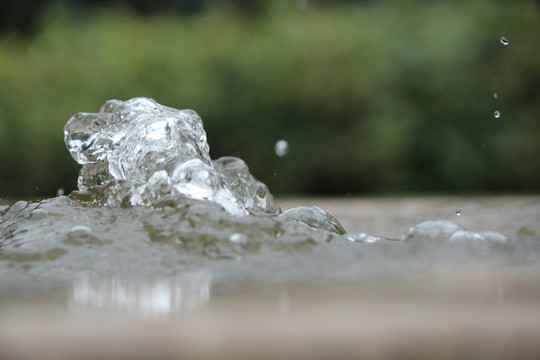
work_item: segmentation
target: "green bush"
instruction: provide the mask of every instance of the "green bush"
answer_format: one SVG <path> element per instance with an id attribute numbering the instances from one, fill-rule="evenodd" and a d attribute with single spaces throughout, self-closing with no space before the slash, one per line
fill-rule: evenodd
<path id="1" fill-rule="evenodd" d="M 229 154 L 245 159 L 253 173 L 276 193 L 338 193 L 452 191 L 539 191 L 540 120 L 540 10 L 534 1 L 456 1 L 395 1 L 381 2 L 322 4 L 298 11 L 292 2 L 267 7 L 265 16 L 250 18 L 215 8 L 191 17 L 163 15 L 144 18 L 111 9 L 80 18 L 60 7 L 51 8 L 34 38 L 3 35 L 0 39 L 0 196 L 51 196 L 57 188 L 74 189 L 79 168 L 64 147 L 62 129 L 69 117 L 79 111 L 96 112 L 106 99 L 146 96 L 168 106 L 196 109 L 204 119 L 213 158 Z M 282 159 L 274 154 L 273 145 L 281 137 L 290 143 L 290 152 Z M 503 34 L 511 41 L 506 47 L 498 41 Z M 492 114 L 497 108 L 503 115 L 497 119 Z"/>

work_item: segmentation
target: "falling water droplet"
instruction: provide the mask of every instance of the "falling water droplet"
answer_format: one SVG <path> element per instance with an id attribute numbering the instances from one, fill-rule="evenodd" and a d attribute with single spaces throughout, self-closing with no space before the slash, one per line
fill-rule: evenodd
<path id="1" fill-rule="evenodd" d="M 455 211 L 456 216 L 461 216 L 462 211 L 459 209 Z"/>
<path id="2" fill-rule="evenodd" d="M 500 118 L 501 114 L 500 111 L 496 110 L 495 112 L 494 110 L 494 117 L 496 118 Z"/>
<path id="3" fill-rule="evenodd" d="M 56 197 L 57 196 L 63 196 L 64 194 L 65 193 L 63 188 L 61 187 L 57 189 Z"/>
<path id="4" fill-rule="evenodd" d="M 277 156 L 281 157 L 287 154 L 289 146 L 287 141 L 283 140 L 278 140 L 280 141 L 277 141 L 274 147 L 275 152 Z"/>
<path id="5" fill-rule="evenodd" d="M 496 93 L 493 93 L 493 97 L 495 100 L 498 99 L 498 93 L 494 92 Z"/>
<path id="6" fill-rule="evenodd" d="M 500 39 L 500 41 L 503 45 L 507 46 L 509 44 L 509 40 L 505 37 L 503 35 Z"/>

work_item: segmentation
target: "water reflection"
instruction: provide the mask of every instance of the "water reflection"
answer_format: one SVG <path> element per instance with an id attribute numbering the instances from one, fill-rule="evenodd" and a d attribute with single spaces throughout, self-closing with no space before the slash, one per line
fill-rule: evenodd
<path id="1" fill-rule="evenodd" d="M 137 314 L 145 316 L 158 316 L 188 312 L 208 302 L 210 295 L 211 276 L 209 271 L 202 271 L 183 274 L 181 276 L 165 278 L 144 278 L 125 276 L 114 276 L 95 280 L 83 279 L 74 282 L 69 299 L 69 306 L 71 310 L 98 309 L 116 313 Z"/>

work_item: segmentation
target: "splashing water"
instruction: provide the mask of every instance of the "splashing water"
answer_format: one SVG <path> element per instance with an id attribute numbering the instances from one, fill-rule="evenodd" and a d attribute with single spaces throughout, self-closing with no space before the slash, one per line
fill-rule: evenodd
<path id="1" fill-rule="evenodd" d="M 101 108 L 99 113 L 79 113 L 72 117 L 64 128 L 65 142 L 73 158 L 83 166 L 80 173 L 78 183 L 79 189 L 83 191 L 95 186 L 109 185 L 104 195 L 109 206 L 117 206 L 123 203 L 148 206 L 155 205 L 162 201 L 181 202 L 183 197 L 202 200 L 208 200 L 219 204 L 232 214 L 240 216 L 247 215 L 250 210 L 273 213 L 277 211 L 272 197 L 264 185 L 259 183 L 248 174 L 244 178 L 230 175 L 235 173 L 227 170 L 227 177 L 217 170 L 209 156 L 209 149 L 201 120 L 197 113 L 191 110 L 178 110 L 160 105 L 151 99 L 137 98 L 125 102 L 114 100 L 109 101 Z M 251 190 L 255 190 L 267 207 L 252 208 L 254 204 L 245 203 L 246 197 L 235 191 L 234 182 L 251 182 L 245 186 Z"/>
<path id="2" fill-rule="evenodd" d="M 266 185 L 254 178 L 244 161 L 233 156 L 211 160 L 201 118 L 192 110 L 179 110 L 164 106 L 149 98 L 136 98 L 126 101 L 110 100 L 103 105 L 98 113 L 79 113 L 70 118 L 64 129 L 66 146 L 74 159 L 82 166 L 78 179 L 78 190 L 65 197 L 59 190 L 56 197 L 35 202 L 19 201 L 10 206 L 0 208 L 0 280 L 17 282 L 33 279 L 40 284 L 45 279 L 73 281 L 91 274 L 95 276 L 115 275 L 119 272 L 158 276 L 163 273 L 174 274 L 197 264 L 215 260 L 238 260 L 253 257 L 254 268 L 258 268 L 261 258 L 280 259 L 284 253 L 293 258 L 316 246 L 331 244 L 347 253 L 352 243 L 365 244 L 375 247 L 398 242 L 364 233 L 348 234 L 338 220 L 324 210 L 314 206 L 301 206 L 282 212 Z M 504 243 L 509 240 L 502 234 L 466 232 L 461 226 L 448 221 L 423 222 L 411 228 L 402 236 L 403 243 L 423 241 L 454 243 Z M 276 147 L 286 152 L 288 145 L 284 143 Z M 20 262 L 32 265 L 18 266 Z M 168 293 L 167 299 L 174 297 Z"/>

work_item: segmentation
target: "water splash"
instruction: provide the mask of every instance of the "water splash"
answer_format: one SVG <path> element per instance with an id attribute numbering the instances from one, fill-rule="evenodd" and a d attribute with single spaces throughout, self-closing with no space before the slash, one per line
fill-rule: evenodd
<path id="1" fill-rule="evenodd" d="M 279 209 L 265 185 L 259 182 L 252 176 L 242 160 L 234 158 L 211 160 L 202 121 L 194 110 L 179 110 L 160 105 L 151 98 L 135 98 L 127 101 L 111 100 L 102 105 L 99 113 L 79 113 L 70 118 L 64 129 L 66 144 L 73 158 L 82 166 L 78 181 L 79 190 L 86 191 L 92 188 L 101 187 L 100 201 L 108 206 L 133 205 L 154 206 L 164 202 L 175 204 L 181 203 L 184 198 L 212 201 L 220 205 L 233 215 L 244 216 L 250 213 L 279 213 Z"/>
<path id="2" fill-rule="evenodd" d="M 348 234 L 336 218 L 316 206 L 301 206 L 282 212 L 266 185 L 255 179 L 242 159 L 228 157 L 211 160 L 201 119 L 195 111 L 171 109 L 144 97 L 126 101 L 110 100 L 96 113 L 80 113 L 73 116 L 65 126 L 65 142 L 73 158 L 82 165 L 78 180 L 79 190 L 67 195 L 34 202 L 19 201 L 10 206 L 0 208 L 0 278 L 15 281 L 33 279 L 40 282 L 47 278 L 70 281 L 88 274 L 108 277 L 112 274 L 127 273 L 158 275 L 179 273 L 196 264 L 208 264 L 214 260 L 241 260 L 245 263 L 257 264 L 264 258 L 282 259 L 284 253 L 294 257 L 316 247 L 335 246 L 336 251 L 345 246 L 344 255 L 351 246 L 378 243 L 370 249 L 383 248 L 396 241 L 363 233 Z M 504 235 L 490 232 L 472 233 L 449 221 L 438 220 L 422 223 L 410 228 L 402 237 L 403 242 L 456 243 L 503 243 L 509 241 Z M 89 288 L 83 284 L 80 291 Z"/>

